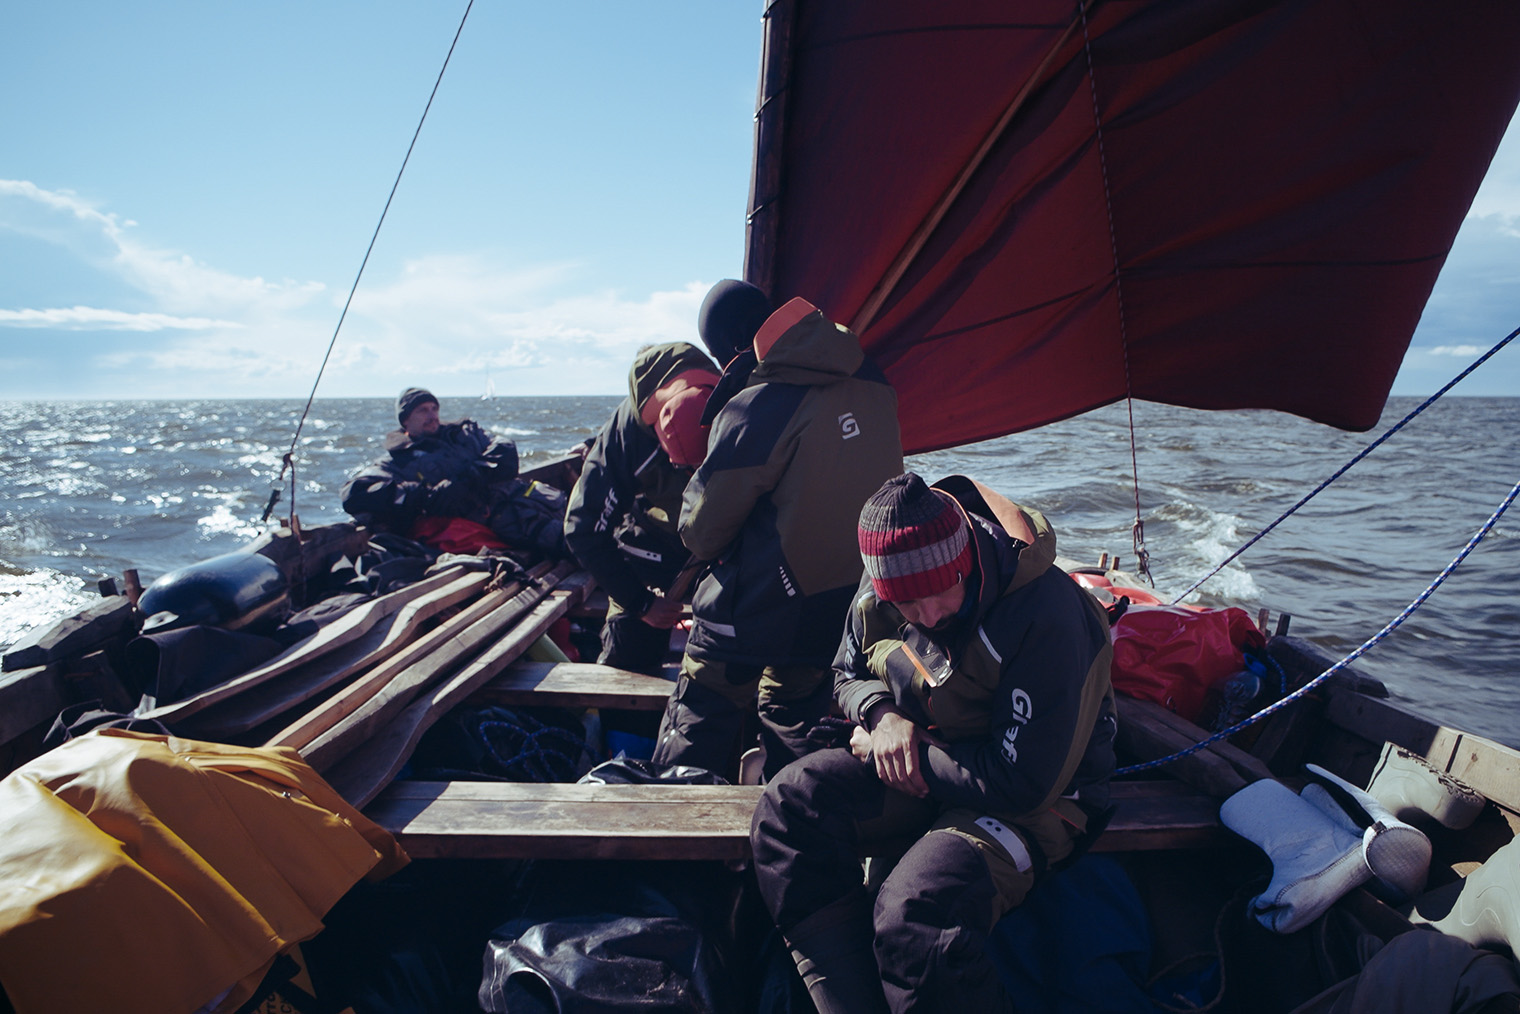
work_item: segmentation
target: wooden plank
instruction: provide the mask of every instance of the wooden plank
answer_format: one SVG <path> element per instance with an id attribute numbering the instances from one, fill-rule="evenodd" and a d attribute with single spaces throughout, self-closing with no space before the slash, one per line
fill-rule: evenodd
<path id="1" fill-rule="evenodd" d="M 0 678 L 0 745 L 8 743 L 44 722 L 50 722 L 66 704 L 63 685 L 55 666 L 37 666 L 8 673 Z"/>
<path id="2" fill-rule="evenodd" d="M 519 660 L 476 692 L 472 700 L 509 707 L 552 706 L 662 712 L 675 685 L 671 680 L 593 663 L 556 663 Z"/>
<path id="3" fill-rule="evenodd" d="M 475 623 L 489 615 L 522 589 L 521 582 L 515 582 L 505 587 L 489 591 L 460 613 L 448 619 L 361 677 L 340 693 L 298 718 L 267 742 L 265 746 L 289 746 L 300 749 L 356 711 L 406 669 L 427 659 Z"/>
<path id="4" fill-rule="evenodd" d="M 1118 718 L 1116 745 L 1138 761 L 1154 760 L 1185 749 L 1200 741 L 1202 737 L 1179 730 L 1156 714 L 1156 706 L 1121 695 L 1116 695 Z M 1256 775 L 1244 773 L 1227 759 L 1211 749 L 1204 749 L 1167 764 L 1161 770 L 1221 800 L 1255 780 Z"/>
<path id="5" fill-rule="evenodd" d="M 751 817 L 764 787 L 753 786 L 540 784 L 489 782 L 396 782 L 378 795 L 365 814 L 395 835 L 413 858 L 550 858 L 651 860 L 748 858 Z M 1212 847 L 1235 840 L 1218 822 L 1218 802 L 1173 781 L 1114 783 L 1118 812 L 1092 850 L 1099 852 Z"/>
<path id="6" fill-rule="evenodd" d="M 1520 812 L 1520 751 L 1484 738 L 1447 727 L 1407 712 L 1393 703 L 1368 697 L 1343 688 L 1332 688 L 1328 695 L 1327 716 L 1333 724 L 1376 745 L 1391 742 L 1424 757 L 1440 770 L 1448 772 L 1506 809 Z"/>
<path id="7" fill-rule="evenodd" d="M 1457 740 L 1445 770 L 1453 776 L 1481 792 L 1492 801 L 1512 811 L 1520 811 L 1520 752 L 1479 736 L 1461 733 L 1453 733 Z"/>
<path id="8" fill-rule="evenodd" d="M 258 668 L 185 700 L 154 708 L 143 716 L 160 720 L 170 725 L 209 706 L 306 664 L 360 638 L 382 619 L 394 614 L 408 603 L 443 587 L 459 577 L 459 570 L 449 568 L 430 578 L 411 584 L 356 608 Z"/>
<path id="9" fill-rule="evenodd" d="M 1210 731 L 1156 703 L 1120 695 L 1115 698 L 1123 721 L 1125 716 L 1132 720 L 1139 714 L 1143 713 L 1151 719 L 1187 737 L 1193 742 L 1199 742 L 1213 734 Z M 1252 781 L 1272 777 L 1272 773 L 1261 759 L 1225 740 L 1221 740 L 1206 749 L 1223 758 L 1245 777 Z"/>
<path id="10" fill-rule="evenodd" d="M 485 572 L 466 573 L 441 588 L 406 603 L 395 615 L 383 618 L 361 637 L 306 665 L 212 705 L 175 726 L 175 730 L 199 738 L 223 741 L 268 722 L 365 668 L 383 662 L 407 644 L 426 620 L 476 594 L 491 577 Z"/>
<path id="11" fill-rule="evenodd" d="M 763 788 L 754 786 L 541 784 L 397 782 L 366 809 L 366 815 L 393 833 L 413 858 L 531 858 L 677 860 L 698 859 L 736 860 L 748 858 L 750 820 Z"/>
<path id="12" fill-rule="evenodd" d="M 76 614 L 62 619 L 51 626 L 30 631 L 16 642 L 0 659 L 0 671 L 16 672 L 83 655 L 100 648 L 117 639 L 134 633 L 141 620 L 132 602 L 126 596 L 115 596 L 95 603 Z"/>
<path id="13" fill-rule="evenodd" d="M 569 565 L 563 564 L 544 578 L 544 584 L 534 584 L 524 587 L 503 601 L 486 615 L 449 638 L 447 642 L 398 673 L 357 708 L 301 749 L 304 758 L 316 769 L 324 772 L 402 711 L 429 687 L 475 656 L 535 606 L 560 579 Z"/>
<path id="14" fill-rule="evenodd" d="M 595 584 L 585 571 L 570 574 L 508 635 L 436 689 L 422 695 L 378 732 L 355 747 L 324 775 L 332 786 L 355 806 L 362 807 L 396 777 L 428 728 L 449 711 L 517 659 Z"/>
<path id="15" fill-rule="evenodd" d="M 1111 801 L 1118 807 L 1105 830 L 1090 850 L 1103 853 L 1212 848 L 1235 841 L 1219 820 L 1220 801 L 1179 782 L 1168 780 L 1131 782 L 1114 782 L 1111 786 Z"/>

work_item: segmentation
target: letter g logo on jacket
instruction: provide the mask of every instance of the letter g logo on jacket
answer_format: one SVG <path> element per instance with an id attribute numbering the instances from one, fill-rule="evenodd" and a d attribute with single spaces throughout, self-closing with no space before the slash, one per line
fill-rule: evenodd
<path id="1" fill-rule="evenodd" d="M 847 412 L 838 417 L 838 421 L 841 427 L 842 439 L 848 440 L 860 434 L 859 424 L 851 412 Z"/>

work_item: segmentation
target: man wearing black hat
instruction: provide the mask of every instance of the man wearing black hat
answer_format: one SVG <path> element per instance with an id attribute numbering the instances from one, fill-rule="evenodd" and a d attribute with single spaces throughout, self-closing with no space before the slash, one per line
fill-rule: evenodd
<path id="1" fill-rule="evenodd" d="M 513 546 L 563 556 L 564 550 L 560 521 L 563 515 L 563 493 L 552 503 L 536 502 L 550 492 L 517 479 L 518 455 L 513 441 L 491 437 L 475 420 L 441 423 L 437 398 L 424 388 L 409 387 L 397 397 L 398 428 L 385 436 L 386 456 L 359 470 L 346 483 L 342 491 L 342 508 L 363 524 L 418 538 L 432 530 L 418 525 L 428 519 L 464 519 L 489 527 L 498 538 Z"/>
<path id="2" fill-rule="evenodd" d="M 836 701 L 856 726 L 849 747 L 810 753 L 768 783 L 751 827 L 755 869 L 762 896 L 791 948 L 820 1014 L 839 1012 L 1004 1010 L 1008 1004 L 984 946 L 995 920 L 1019 904 L 1044 871 L 1070 857 L 1107 813 L 1115 729 L 1107 616 L 1094 599 L 1054 565 L 1055 535 L 1044 518 L 963 477 L 953 476 L 931 488 L 911 472 L 886 482 L 861 509 L 857 536 L 865 570 L 834 663 Z M 913 840 L 872 901 L 862 886 L 859 857 L 869 841 Z"/>
<path id="3" fill-rule="evenodd" d="M 860 505 L 886 479 L 903 469 L 896 393 L 850 331 L 826 319 L 818 308 L 798 297 L 769 316 L 751 340 L 756 365 L 746 385 L 716 414 L 706 456 L 685 489 L 679 534 L 694 558 L 712 564 L 693 595 L 693 621 L 679 678 L 662 722 L 653 758 L 657 764 L 688 764 L 732 775 L 748 717 L 757 713 L 768 775 L 813 747 L 806 734 L 831 707 L 829 664 L 862 569 L 853 534 Z"/>

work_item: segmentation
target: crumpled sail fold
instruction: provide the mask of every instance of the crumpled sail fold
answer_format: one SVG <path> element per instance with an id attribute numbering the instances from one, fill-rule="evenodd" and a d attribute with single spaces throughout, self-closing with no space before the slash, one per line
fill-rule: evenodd
<path id="1" fill-rule="evenodd" d="M 247 748 L 107 729 L 72 740 L 11 773 L 0 784 L 0 979 L 18 1014 L 85 1012 L 193 1012 L 216 1000 L 218 1010 L 230 1010 L 249 997 L 278 953 L 320 931 L 322 917 L 359 878 L 389 875 L 408 861 L 393 837 L 353 809 L 289 748 Z"/>
<path id="2" fill-rule="evenodd" d="M 915 453 L 1043 425 L 1127 396 L 1206 409 L 1269 407 L 1357 431 L 1374 426 L 1440 268 L 1520 96 L 1520 5 L 1496 0 L 1433 8 L 1410 0 L 1114 0 L 1081 6 L 1071 0 L 877 0 L 862 4 L 777 0 L 768 9 L 745 276 L 781 302 L 799 295 L 855 330 L 899 392 L 904 450 Z"/>

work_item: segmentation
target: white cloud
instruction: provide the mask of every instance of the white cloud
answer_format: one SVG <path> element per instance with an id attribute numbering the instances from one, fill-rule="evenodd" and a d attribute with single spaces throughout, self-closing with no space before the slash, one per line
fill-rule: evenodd
<path id="1" fill-rule="evenodd" d="M 1497 149 L 1486 175 L 1475 196 L 1468 215 L 1471 219 L 1497 215 L 1505 220 L 1509 234 L 1520 236 L 1520 114 L 1511 121 Z"/>
<path id="2" fill-rule="evenodd" d="M 158 313 L 139 313 L 79 306 L 41 310 L 0 310 L 0 326 L 43 328 L 75 330 L 115 330 L 145 332 L 167 330 L 204 330 L 212 328 L 239 328 L 240 324 L 208 318 L 187 318 Z"/>
<path id="3" fill-rule="evenodd" d="M 614 394 L 622 391 L 632 354 L 645 343 L 696 339 L 695 319 L 708 284 L 698 281 L 643 295 L 610 290 L 576 291 L 576 283 L 587 270 L 573 261 L 510 267 L 495 253 L 433 255 L 406 262 L 390 279 L 372 264 L 351 306 L 318 393 L 325 396 L 368 396 L 417 382 L 444 393 L 482 390 L 487 374 L 504 394 Z M 0 326 L 83 332 L 137 332 L 145 336 L 129 344 L 86 348 L 70 362 L 79 397 L 119 388 L 126 379 L 142 397 L 227 396 L 303 397 L 316 375 L 348 291 L 328 293 L 320 282 L 274 284 L 221 271 L 182 253 L 151 249 L 130 237 L 127 223 L 68 192 L 45 190 L 25 181 L 0 180 L 0 227 L 50 242 L 138 289 L 149 305 L 131 310 L 82 306 L 0 309 Z"/>
<path id="4" fill-rule="evenodd" d="M 28 181 L 0 179 L 0 198 L 11 198 L 22 203 L 20 207 L 0 203 L 0 226 L 69 248 L 153 299 L 166 313 L 228 315 L 235 311 L 288 310 L 305 305 L 325 288 L 320 282 L 267 282 L 262 277 L 244 278 L 206 266 L 182 253 L 151 248 L 135 240 L 128 231 L 135 223 L 101 211 L 72 192 L 45 190 Z"/>
<path id="5" fill-rule="evenodd" d="M 1476 345 L 1444 345 L 1432 347 L 1426 350 L 1430 355 L 1460 357 L 1466 358 L 1475 357 L 1487 351 L 1487 349 Z"/>

